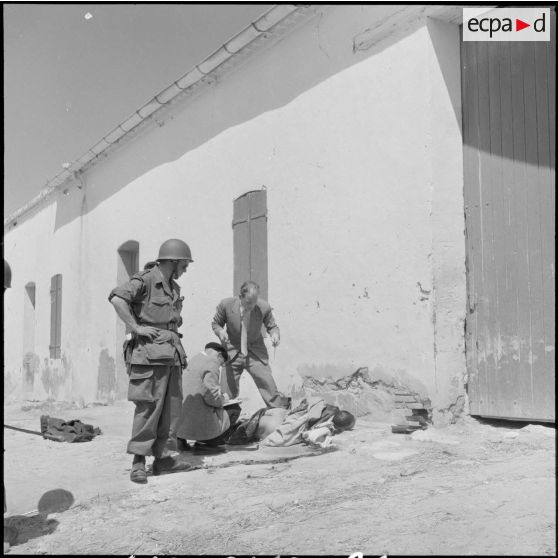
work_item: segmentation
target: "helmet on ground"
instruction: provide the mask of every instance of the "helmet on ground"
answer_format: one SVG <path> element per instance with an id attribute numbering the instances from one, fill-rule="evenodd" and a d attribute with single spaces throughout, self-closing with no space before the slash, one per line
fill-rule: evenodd
<path id="1" fill-rule="evenodd" d="M 179 239 L 169 239 L 162 244 L 159 250 L 159 254 L 157 260 L 186 260 L 193 262 L 190 249 L 186 243 Z"/>
<path id="2" fill-rule="evenodd" d="M 8 263 L 4 259 L 4 288 L 6 289 L 11 287 L 11 269 Z"/>

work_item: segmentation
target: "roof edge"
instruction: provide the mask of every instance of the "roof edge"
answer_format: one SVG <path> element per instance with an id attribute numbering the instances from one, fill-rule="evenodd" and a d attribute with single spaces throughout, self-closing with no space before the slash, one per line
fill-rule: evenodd
<path id="1" fill-rule="evenodd" d="M 7 228 L 53 195 L 58 189 L 72 180 L 79 180 L 79 176 L 99 161 L 113 145 L 128 137 L 143 123 L 186 91 L 194 88 L 209 77 L 213 75 L 222 64 L 238 56 L 240 52 L 260 38 L 274 32 L 273 28 L 296 13 L 305 11 L 312 5 L 300 4 L 277 4 L 244 28 L 185 74 L 155 95 L 130 116 L 120 123 L 83 154 L 71 163 L 64 166 L 63 170 L 47 181 L 46 186 L 31 200 L 8 216 L 4 221 L 4 228 Z"/>

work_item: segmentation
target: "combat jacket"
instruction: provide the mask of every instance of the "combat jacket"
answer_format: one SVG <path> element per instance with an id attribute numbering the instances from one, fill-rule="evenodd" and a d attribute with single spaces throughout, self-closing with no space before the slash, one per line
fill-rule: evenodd
<path id="1" fill-rule="evenodd" d="M 186 356 L 177 330 L 182 323 L 181 313 L 183 297 L 180 296 L 180 287 L 172 278 L 170 285 L 165 282 L 158 266 L 149 269 L 141 271 L 133 276 L 129 281 L 113 289 L 109 296 L 109 301 L 115 296 L 121 298 L 127 302 L 138 324 L 144 326 L 151 326 L 161 330 L 158 337 L 151 341 L 143 337 L 138 337 L 133 340 L 128 361 L 132 365 L 177 365 L 186 366 Z"/>

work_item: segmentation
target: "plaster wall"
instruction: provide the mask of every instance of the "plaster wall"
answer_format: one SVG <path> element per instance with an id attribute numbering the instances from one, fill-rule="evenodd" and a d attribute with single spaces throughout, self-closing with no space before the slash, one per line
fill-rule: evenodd
<path id="1" fill-rule="evenodd" d="M 140 243 L 140 266 L 156 256 L 159 243 L 172 236 L 188 241 L 195 261 L 181 281 L 185 298 L 183 334 L 187 352 L 192 356 L 213 336 L 209 325 L 218 300 L 232 294 L 232 200 L 246 191 L 265 187 L 268 193 L 269 297 L 283 334 L 272 365 L 280 389 L 295 390 L 305 375 L 340 377 L 368 365 L 372 376 L 389 381 L 398 379 L 444 408 L 464 391 L 460 381 L 465 369 L 462 326 L 465 294 L 459 82 L 459 49 L 457 26 L 401 16 L 401 6 L 323 6 L 313 19 L 186 103 L 176 106 L 155 124 L 86 173 L 82 190 L 74 187 L 5 235 L 5 255 L 14 270 L 14 288 L 5 294 L 7 335 L 5 358 L 9 386 L 16 392 L 21 378 L 23 286 L 29 280 L 37 281 L 37 350 L 43 372 L 50 364 L 43 359 L 48 352 L 50 275 L 62 272 L 63 280 L 62 381 L 55 396 L 96 400 L 100 377 L 120 358 L 121 339 L 116 339 L 116 316 L 106 297 L 116 281 L 118 246 L 130 239 Z M 244 391 L 257 407 L 261 405 L 250 380 L 243 380 Z M 355 37 L 366 31 L 367 46 L 355 50 Z M 383 25 L 383 36 L 375 43 L 373 30 Z M 396 21 L 386 35 L 384 22 Z"/>

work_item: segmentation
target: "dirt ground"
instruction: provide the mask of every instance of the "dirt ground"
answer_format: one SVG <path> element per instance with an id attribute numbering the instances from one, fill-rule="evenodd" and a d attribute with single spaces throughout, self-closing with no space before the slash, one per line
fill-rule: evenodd
<path id="1" fill-rule="evenodd" d="M 5 424 L 37 430 L 41 413 L 67 419 L 77 418 L 100 427 L 104 433 L 89 443 L 67 444 L 44 440 L 40 437 L 5 429 L 5 480 L 8 509 L 4 523 L 19 528 L 19 539 L 8 551 L 19 554 L 196 554 L 347 555 L 358 551 L 366 555 L 397 554 L 428 555 L 556 555 L 555 429 L 549 426 L 482 422 L 468 417 L 444 429 L 430 428 L 412 435 L 392 434 L 389 424 L 359 418 L 354 430 L 335 437 L 336 451 L 312 452 L 305 447 L 232 451 L 224 455 L 192 459 L 195 470 L 150 478 L 146 486 L 129 482 L 130 457 L 124 453 L 132 416 L 132 404 L 124 402 L 113 405 L 80 409 L 33 407 L 23 412 L 21 402 L 5 405 Z M 56 494 L 69 498 L 67 511 L 52 514 L 45 499 Z"/>

